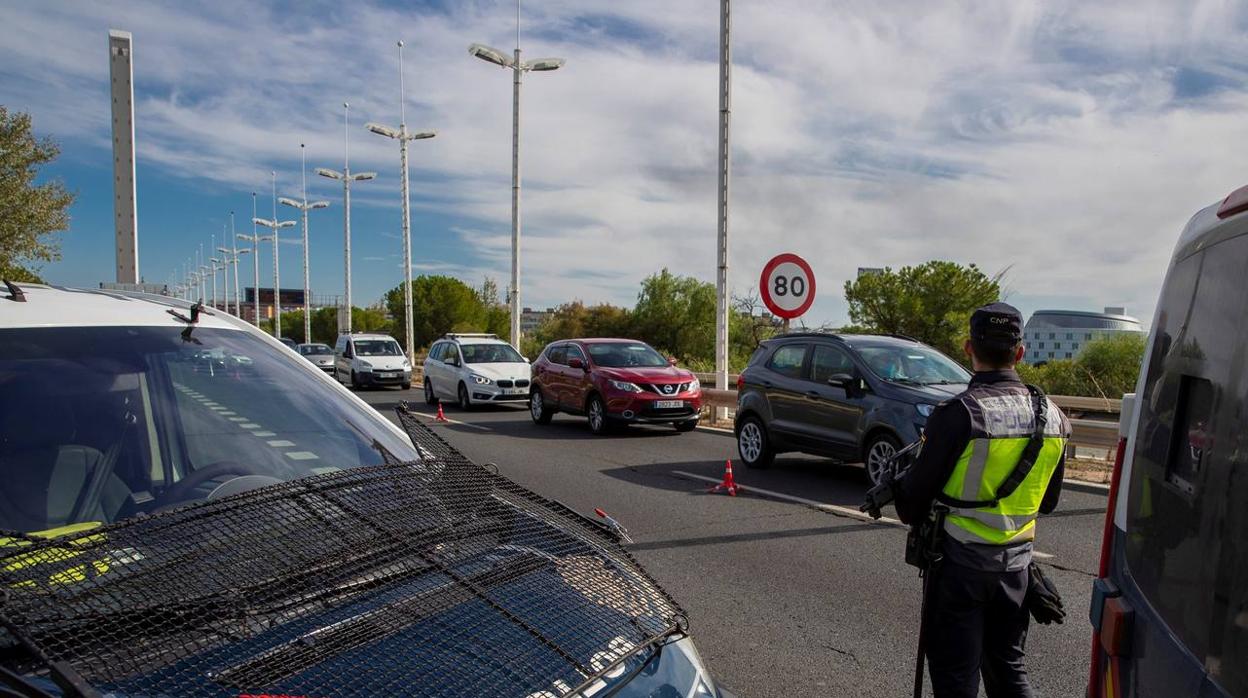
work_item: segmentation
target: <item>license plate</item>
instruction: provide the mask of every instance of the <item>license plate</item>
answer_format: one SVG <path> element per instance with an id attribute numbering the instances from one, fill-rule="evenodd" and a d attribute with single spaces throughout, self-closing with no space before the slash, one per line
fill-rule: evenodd
<path id="1" fill-rule="evenodd" d="M 505 395 L 523 395 L 527 393 L 527 390 L 523 388 L 510 388 L 503 391 Z"/>
<path id="2" fill-rule="evenodd" d="M 656 409 L 663 409 L 684 408 L 684 400 L 662 400 L 660 401 L 655 401 L 654 405 Z"/>

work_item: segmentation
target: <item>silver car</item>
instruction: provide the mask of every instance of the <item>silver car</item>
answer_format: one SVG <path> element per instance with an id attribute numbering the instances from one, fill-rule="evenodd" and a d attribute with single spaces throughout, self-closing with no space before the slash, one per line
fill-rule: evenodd
<path id="1" fill-rule="evenodd" d="M 327 345 L 322 343 L 304 343 L 297 346 L 298 353 L 307 359 L 321 370 L 331 374 L 334 372 L 334 358 L 333 349 Z"/>

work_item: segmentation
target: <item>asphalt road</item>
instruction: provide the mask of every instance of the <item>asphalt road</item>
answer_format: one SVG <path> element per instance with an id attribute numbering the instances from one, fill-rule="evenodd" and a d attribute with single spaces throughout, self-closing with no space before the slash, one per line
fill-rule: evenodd
<path id="1" fill-rule="evenodd" d="M 437 426 L 446 439 L 478 463 L 496 463 L 501 473 L 538 492 L 588 514 L 600 506 L 626 526 L 636 541 L 630 550 L 687 610 L 694 639 L 716 678 L 744 698 L 776 696 L 897 696 L 910 694 L 920 596 L 918 574 L 902 561 L 904 531 L 897 526 L 875 523 L 753 492 L 751 488 L 855 509 L 868 485 L 863 469 L 804 456 L 781 456 L 769 471 L 737 470 L 737 478 L 747 493 L 736 498 L 706 493 L 708 483 L 690 476 L 721 477 L 725 460 L 736 456 L 732 435 L 700 429 L 683 435 L 664 427 L 633 427 L 618 435 L 593 437 L 582 419 L 558 414 L 550 426 L 533 425 L 522 406 L 494 406 L 467 413 L 447 405 L 448 424 Z M 1067 489 L 1058 511 L 1040 521 L 1037 548 L 1065 599 L 1068 616 L 1064 626 L 1031 626 L 1028 665 L 1038 696 L 1075 696 L 1084 693 L 1090 638 L 1087 615 L 1090 587 L 1097 563 L 1105 495 Z M 360 395 L 393 420 L 393 407 L 403 398 L 431 416 L 418 391 L 377 390 Z"/>

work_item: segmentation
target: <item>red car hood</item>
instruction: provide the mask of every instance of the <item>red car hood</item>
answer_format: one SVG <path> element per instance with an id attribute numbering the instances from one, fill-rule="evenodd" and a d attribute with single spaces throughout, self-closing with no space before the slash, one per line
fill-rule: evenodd
<path id="1" fill-rule="evenodd" d="M 640 367 L 624 368 L 611 368 L 599 367 L 596 372 L 605 377 L 612 379 L 637 383 L 672 383 L 689 381 L 693 380 L 693 376 L 689 371 L 671 366 L 644 368 Z"/>

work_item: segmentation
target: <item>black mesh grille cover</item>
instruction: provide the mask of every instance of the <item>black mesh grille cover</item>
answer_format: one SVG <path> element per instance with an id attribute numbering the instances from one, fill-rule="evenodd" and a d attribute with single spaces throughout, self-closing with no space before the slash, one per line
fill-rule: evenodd
<path id="1" fill-rule="evenodd" d="M 632 650 L 684 629 L 683 613 L 605 529 L 575 513 L 469 461 L 401 406 L 400 419 L 424 457 L 423 461 L 348 469 L 267 487 L 53 539 L 0 539 L 0 621 L 0 664 L 22 672 L 44 673 L 47 659 L 66 662 L 97 690 L 122 696 L 234 696 L 262 694 L 296 696 L 528 696 L 583 685 Z"/>

